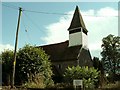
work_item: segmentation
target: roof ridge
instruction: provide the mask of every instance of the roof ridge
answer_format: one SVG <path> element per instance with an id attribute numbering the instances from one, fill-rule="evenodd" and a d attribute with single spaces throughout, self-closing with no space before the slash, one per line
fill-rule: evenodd
<path id="1" fill-rule="evenodd" d="M 67 40 L 65 41 L 56 43 L 45 45 L 39 46 L 41 47 L 45 46 L 49 46 L 61 44 L 69 42 L 69 40 Z"/>

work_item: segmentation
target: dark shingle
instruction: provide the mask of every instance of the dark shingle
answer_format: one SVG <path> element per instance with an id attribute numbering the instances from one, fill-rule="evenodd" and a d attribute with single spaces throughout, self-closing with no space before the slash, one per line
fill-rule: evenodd
<path id="1" fill-rule="evenodd" d="M 85 25 L 81 14 L 79 10 L 79 7 L 77 5 L 73 16 L 72 21 L 69 28 L 68 29 L 69 31 L 76 28 L 81 28 L 81 27 L 87 32 L 88 32 Z"/>

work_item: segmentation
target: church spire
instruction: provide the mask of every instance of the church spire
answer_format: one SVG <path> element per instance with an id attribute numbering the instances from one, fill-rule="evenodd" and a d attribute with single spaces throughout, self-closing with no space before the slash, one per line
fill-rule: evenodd
<path id="1" fill-rule="evenodd" d="M 88 32 L 85 25 L 81 14 L 80 13 L 79 8 L 77 5 L 72 19 L 69 29 L 68 27 L 69 35 L 69 47 L 73 46 L 82 45 L 83 47 L 87 47 L 88 46 L 87 43 L 88 40 L 87 39 L 88 36 L 87 35 Z"/>
<path id="2" fill-rule="evenodd" d="M 75 29 L 82 28 L 87 32 L 88 32 L 85 25 L 81 14 L 79 10 L 79 7 L 77 5 L 72 19 L 69 29 L 68 27 L 69 32 L 70 31 Z"/>

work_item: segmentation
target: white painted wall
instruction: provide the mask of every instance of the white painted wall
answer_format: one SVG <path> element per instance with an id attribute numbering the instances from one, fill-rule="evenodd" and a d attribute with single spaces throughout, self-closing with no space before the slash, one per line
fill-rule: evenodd
<path id="1" fill-rule="evenodd" d="M 75 33 L 69 34 L 69 46 L 83 45 L 83 48 L 85 45 L 85 47 L 89 46 L 86 44 L 88 43 L 87 36 L 87 35 L 82 32 L 77 32 Z"/>
<path id="2" fill-rule="evenodd" d="M 87 49 L 88 45 L 88 36 L 84 33 L 82 33 L 82 41 L 83 47 L 86 47 Z"/>
<path id="3" fill-rule="evenodd" d="M 75 33 L 69 34 L 69 46 L 74 46 L 83 44 L 82 43 L 82 33 L 80 32 Z"/>

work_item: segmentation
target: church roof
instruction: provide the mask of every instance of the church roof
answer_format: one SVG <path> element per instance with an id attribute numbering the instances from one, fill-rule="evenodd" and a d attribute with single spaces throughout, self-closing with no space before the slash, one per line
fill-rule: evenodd
<path id="1" fill-rule="evenodd" d="M 69 32 L 71 29 L 80 28 L 82 27 L 84 30 L 88 32 L 85 25 L 81 14 L 78 6 L 77 5 L 73 16 L 72 21 L 69 28 L 68 27 Z"/>
<path id="2" fill-rule="evenodd" d="M 80 45 L 72 47 L 68 47 L 69 43 L 69 41 L 65 41 L 65 42 L 54 44 L 42 46 L 39 46 L 43 48 L 44 51 L 45 49 L 45 54 L 46 52 L 49 56 L 50 54 L 50 60 L 55 62 L 56 60 L 56 62 L 59 61 L 66 61 L 67 60 L 68 61 L 73 60 L 77 60 L 77 57 L 79 53 L 82 46 L 83 45 Z"/>

